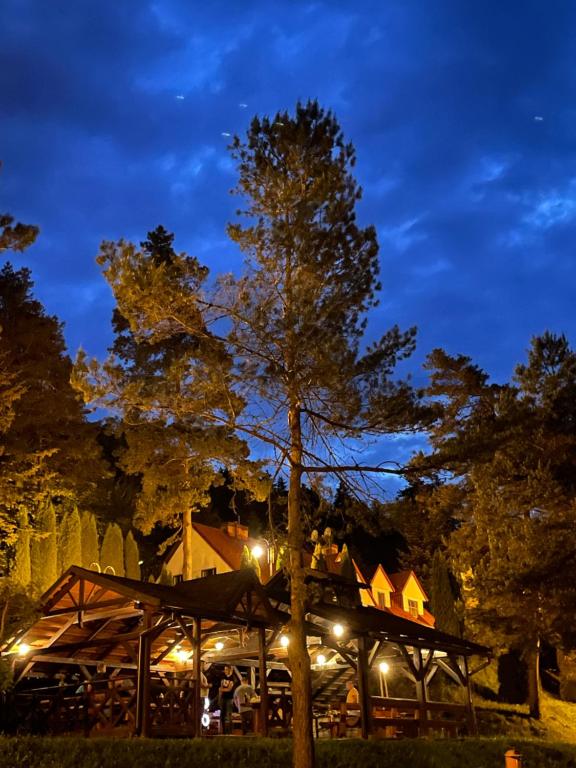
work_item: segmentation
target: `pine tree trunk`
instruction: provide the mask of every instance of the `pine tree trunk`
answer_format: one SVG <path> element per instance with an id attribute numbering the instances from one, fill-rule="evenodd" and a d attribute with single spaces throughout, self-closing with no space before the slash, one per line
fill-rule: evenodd
<path id="1" fill-rule="evenodd" d="M 540 648 L 540 641 L 538 637 L 529 651 L 527 655 L 528 681 L 528 700 L 530 716 L 536 719 L 540 719 L 541 714 L 540 709 L 540 666 L 539 662 Z"/>
<path id="2" fill-rule="evenodd" d="M 310 660 L 307 649 L 305 628 L 306 596 L 306 589 L 302 559 L 303 537 L 301 514 L 302 440 L 299 405 L 294 404 L 288 413 L 291 445 L 290 460 L 291 464 L 288 500 L 288 529 L 289 571 L 291 579 L 291 611 L 289 655 L 292 677 L 292 692 L 293 714 L 292 722 L 293 736 L 293 768 L 314 768 L 314 748 L 311 713 L 312 709 Z"/>
<path id="3" fill-rule="evenodd" d="M 182 571 L 183 580 L 187 580 L 192 579 L 193 564 L 192 563 L 192 514 L 191 510 L 185 510 L 183 514 L 182 521 L 183 560 Z"/>

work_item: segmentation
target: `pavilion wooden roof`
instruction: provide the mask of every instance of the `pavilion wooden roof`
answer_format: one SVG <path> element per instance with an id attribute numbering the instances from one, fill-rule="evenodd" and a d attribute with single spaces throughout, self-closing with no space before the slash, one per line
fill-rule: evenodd
<path id="1" fill-rule="evenodd" d="M 358 605 L 354 607 L 348 606 L 344 607 L 334 603 L 319 601 L 313 603 L 309 608 L 309 622 L 315 623 L 314 617 L 331 624 L 339 623 L 346 627 L 350 637 L 367 636 L 400 645 L 442 651 L 463 656 L 480 655 L 485 656 L 490 654 L 490 650 L 485 646 L 451 635 L 380 609 Z M 285 574 L 279 573 L 265 586 L 269 596 L 282 604 L 289 604 L 288 584 Z M 333 584 L 335 594 L 349 584 L 349 580 L 345 580 L 340 577 L 335 578 L 332 574 L 309 571 L 306 579 Z"/>
<path id="2" fill-rule="evenodd" d="M 31 647 L 26 657 L 29 666 L 55 663 L 94 664 L 101 662 L 111 666 L 135 668 L 137 664 L 138 639 L 143 629 L 152 626 L 164 627 L 152 644 L 152 668 L 174 670 L 186 664 L 174 654 L 192 651 L 191 618 L 202 619 L 203 649 L 210 650 L 215 635 L 253 626 L 277 627 L 286 621 L 286 616 L 272 608 L 261 584 L 253 571 L 220 574 L 174 586 L 142 582 L 71 566 L 42 597 L 42 613 L 33 625 L 12 639 L 2 651 L 9 652 L 21 644 Z"/>

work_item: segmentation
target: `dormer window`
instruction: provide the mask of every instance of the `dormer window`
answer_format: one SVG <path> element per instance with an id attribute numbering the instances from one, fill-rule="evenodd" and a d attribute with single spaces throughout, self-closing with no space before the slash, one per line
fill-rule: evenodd
<path id="1" fill-rule="evenodd" d="M 416 600 L 408 599 L 408 611 L 412 617 L 417 618 L 419 614 L 419 612 L 418 607 L 419 609 L 418 603 Z"/>
<path id="2" fill-rule="evenodd" d="M 380 609 L 384 609 L 387 607 L 386 594 L 385 592 L 381 591 L 377 591 L 377 602 L 378 606 Z"/>

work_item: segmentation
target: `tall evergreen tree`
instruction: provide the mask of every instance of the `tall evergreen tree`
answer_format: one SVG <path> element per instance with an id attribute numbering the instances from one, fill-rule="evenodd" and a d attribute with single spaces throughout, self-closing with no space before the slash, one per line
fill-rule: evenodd
<path id="1" fill-rule="evenodd" d="M 110 523 L 105 530 L 100 553 L 100 566 L 102 571 L 105 572 L 107 568 L 111 568 L 116 576 L 125 576 L 124 555 L 124 541 L 121 529 L 116 523 Z"/>
<path id="2" fill-rule="evenodd" d="M 97 523 L 95 515 L 88 511 L 84 511 L 81 516 L 81 553 L 82 559 L 81 563 L 83 567 L 89 569 L 93 568 L 99 563 L 100 557 L 99 541 L 98 536 Z"/>
<path id="3" fill-rule="evenodd" d="M 493 644 L 522 651 L 529 669 L 529 703 L 532 716 L 539 717 L 539 648 L 542 640 L 575 648 L 576 636 L 566 617 L 576 611 L 576 555 L 571 543 L 576 517 L 576 483 L 573 468 L 576 462 L 576 358 L 565 338 L 547 334 L 533 340 L 526 365 L 518 366 L 514 384 L 491 385 L 486 374 L 464 357 L 451 357 L 438 350 L 429 359 L 432 372 L 430 392 L 437 401 L 437 419 L 430 436 L 435 450 L 431 457 L 419 457 L 416 463 L 424 470 L 445 466 L 464 495 L 461 511 L 462 522 L 450 540 L 450 552 L 461 576 L 467 625 Z"/>
<path id="4" fill-rule="evenodd" d="M 261 442 L 288 475 L 288 569 L 291 579 L 291 641 L 289 647 L 294 703 L 294 763 L 299 768 L 313 765 L 310 674 L 304 622 L 308 599 L 301 555 L 306 533 L 302 514 L 303 478 L 324 474 L 397 472 L 392 466 L 367 467 L 341 460 L 336 447 L 343 441 L 405 430 L 418 416 L 412 391 L 406 383 L 392 380 L 395 364 L 413 351 L 415 331 L 401 332 L 396 326 L 368 347 L 363 340 L 366 313 L 377 304 L 378 248 L 374 229 L 358 227 L 354 208 L 362 193 L 350 173 L 356 159 L 352 146 L 345 142 L 335 118 L 314 103 L 297 106 L 295 114 L 280 113 L 272 118 L 254 119 L 245 142 L 235 139 L 231 150 L 239 168 L 238 194 L 246 201 L 247 226 L 232 224 L 228 232 L 247 258 L 242 278 L 221 277 L 215 294 L 207 293 L 204 269 L 193 259 L 179 254 L 170 265 L 156 264 L 129 244 L 105 244 L 99 257 L 123 315 L 139 339 L 164 340 L 187 333 L 195 338 L 194 352 L 171 366 L 165 385 L 154 385 L 154 402 L 164 417 L 164 429 L 183 421 L 220 430 L 228 445 L 212 445 L 203 437 L 201 456 L 225 450 L 220 459 L 240 464 L 230 447 L 233 435 Z M 92 394 L 106 395 L 101 403 L 118 403 L 118 372 L 112 363 L 104 371 L 79 360 L 79 374 L 92 385 Z M 135 403 L 135 389 L 122 388 L 121 399 Z"/>
<path id="5" fill-rule="evenodd" d="M 50 501 L 41 506 L 35 520 L 34 533 L 31 543 L 31 579 L 33 589 L 40 594 L 47 590 L 56 580 L 59 574 L 58 563 L 58 541 L 56 515 L 54 505 Z"/>
<path id="6" fill-rule="evenodd" d="M 218 381 L 226 378 L 231 364 L 224 347 L 203 322 L 199 311 L 193 308 L 188 324 L 159 317 L 151 323 L 146 322 L 154 293 L 166 299 L 172 286 L 180 285 L 182 289 L 176 310 L 180 311 L 206 280 L 209 271 L 194 258 L 176 254 L 172 247 L 173 235 L 160 226 L 142 242 L 140 251 L 126 243 L 104 243 L 98 261 L 106 267 L 105 273 L 111 282 L 120 281 L 122 288 L 117 295 L 118 305 L 112 318 L 116 337 L 106 366 L 102 369 L 81 354 L 77 360 L 75 382 L 89 400 L 98 400 L 122 420 L 118 424 L 122 444 L 117 451 L 120 468 L 139 481 L 134 524 L 148 534 L 157 522 L 182 528 L 184 551 L 184 578 L 191 578 L 191 514 L 209 502 L 209 492 L 223 462 L 235 475 L 242 475 L 243 486 L 263 499 L 268 487 L 257 466 L 247 464 L 248 450 L 244 441 L 237 437 L 232 429 L 205 417 L 206 412 L 241 410 L 241 400 L 236 395 L 230 396 Z"/>
<path id="7" fill-rule="evenodd" d="M 124 545 L 125 571 L 126 577 L 138 580 L 141 578 L 140 557 L 138 546 L 131 531 L 129 531 L 125 538 Z"/>
<path id="8" fill-rule="evenodd" d="M 60 523 L 59 532 L 60 571 L 63 572 L 73 565 L 82 565 L 82 552 L 81 525 L 80 516 L 77 508 L 73 507 L 64 514 Z"/>
<path id="9" fill-rule="evenodd" d="M 430 585 L 431 611 L 435 619 L 435 628 L 456 636 L 461 636 L 462 632 L 461 619 L 459 615 L 457 590 L 455 581 L 450 571 L 446 556 L 441 549 L 437 549 L 433 556 L 429 581 Z"/>
<path id="10" fill-rule="evenodd" d="M 24 508 L 32 514 L 48 500 L 56 497 L 90 500 L 95 492 L 99 477 L 104 470 L 99 461 L 99 448 L 95 440 L 97 427 L 85 420 L 83 404 L 70 383 L 71 363 L 66 354 L 61 325 L 56 318 L 46 314 L 41 304 L 33 298 L 30 274 L 27 269 L 15 270 L 7 263 L 0 271 L 0 426 L 2 432 L 2 447 L 0 453 L 0 522 L 4 541 L 8 542 L 16 529 L 19 509 Z"/>
<path id="11" fill-rule="evenodd" d="M 20 509 L 18 515 L 18 530 L 16 542 L 14 549 L 13 561 L 10 570 L 10 578 L 12 582 L 20 587 L 26 588 L 30 585 L 31 577 L 30 542 L 31 539 L 28 513 L 24 509 Z"/>

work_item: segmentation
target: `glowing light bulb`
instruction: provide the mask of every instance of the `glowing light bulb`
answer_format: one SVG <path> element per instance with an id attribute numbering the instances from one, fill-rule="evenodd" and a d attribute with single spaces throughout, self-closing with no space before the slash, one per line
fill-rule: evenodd
<path id="1" fill-rule="evenodd" d="M 386 662 L 381 662 L 379 665 L 379 669 L 382 674 L 385 675 L 388 673 L 390 668 L 388 663 Z"/>
<path id="2" fill-rule="evenodd" d="M 186 662 L 188 660 L 189 656 L 188 652 L 184 650 L 180 649 L 176 651 L 176 655 L 179 661 L 182 663 Z"/>
<path id="3" fill-rule="evenodd" d="M 215 644 L 215 650 L 219 651 L 223 650 L 224 646 L 224 643 L 221 641 L 217 641 Z"/>
<path id="4" fill-rule="evenodd" d="M 321 666 L 323 666 L 326 662 L 326 658 L 323 654 L 319 654 L 316 659 L 317 664 Z"/>
<path id="5" fill-rule="evenodd" d="M 203 727 L 208 728 L 210 725 L 210 716 L 206 711 L 202 716 L 201 720 L 202 724 Z"/>
<path id="6" fill-rule="evenodd" d="M 286 635 L 282 635 L 280 638 L 280 643 L 283 648 L 287 648 L 289 644 L 289 637 Z"/>
<path id="7" fill-rule="evenodd" d="M 335 624 L 332 630 L 335 637 L 340 638 L 344 633 L 344 627 L 340 624 Z"/>
<path id="8" fill-rule="evenodd" d="M 17 652 L 19 656 L 24 656 L 28 654 L 30 652 L 31 648 L 28 644 L 24 643 L 22 643 L 18 646 L 18 650 Z"/>
<path id="9" fill-rule="evenodd" d="M 205 697 L 204 700 L 204 710 L 207 711 L 209 710 L 210 704 L 210 699 L 207 697 Z"/>
<path id="10" fill-rule="evenodd" d="M 261 557 L 264 553 L 264 552 L 263 548 L 259 545 L 255 545 L 252 549 L 252 553 L 253 557 L 257 559 Z"/>

